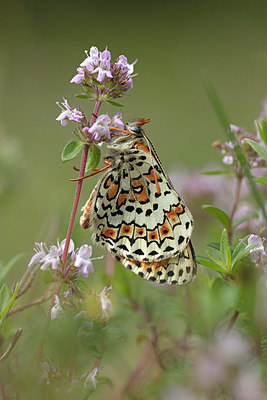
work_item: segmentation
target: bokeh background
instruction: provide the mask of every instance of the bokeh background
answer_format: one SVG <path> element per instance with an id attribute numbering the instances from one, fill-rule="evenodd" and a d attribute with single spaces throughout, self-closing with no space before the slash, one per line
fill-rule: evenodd
<path id="1" fill-rule="evenodd" d="M 25 260 L 30 256 L 35 241 L 65 236 L 75 188 L 67 179 L 73 176 L 72 163 L 61 164 L 60 153 L 67 140 L 71 137 L 71 125 L 64 128 L 55 120 L 60 111 L 55 102 L 64 96 L 73 104 L 79 104 L 73 96 L 77 91 L 77 86 L 69 83 L 78 65 L 84 58 L 83 51 L 94 44 L 101 50 L 107 45 L 114 59 L 124 53 L 130 61 L 138 60 L 135 70 L 140 74 L 134 80 L 134 87 L 128 98 L 123 99 L 123 121 L 137 117 L 150 117 L 151 121 L 147 131 L 167 171 L 174 168 L 191 169 L 202 167 L 215 162 L 217 156 L 210 144 L 224 135 L 203 89 L 202 78 L 210 78 L 220 94 L 232 122 L 250 128 L 254 118 L 258 116 L 262 101 L 267 91 L 267 26 L 266 21 L 267 3 L 263 1 L 226 1 L 222 2 L 204 1 L 129 2 L 125 1 L 80 1 L 76 3 L 69 1 L 37 1 L 15 0 L 11 2 L 1 0 L 0 49 L 0 132 L 3 166 L 0 178 L 1 211 L 0 230 L 0 259 L 6 262 L 16 254 L 25 252 Z M 81 204 L 85 201 L 96 180 L 85 182 Z"/>

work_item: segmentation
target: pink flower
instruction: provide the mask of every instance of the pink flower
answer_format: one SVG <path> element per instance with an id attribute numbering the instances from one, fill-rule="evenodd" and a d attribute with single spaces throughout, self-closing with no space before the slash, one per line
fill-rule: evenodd
<path id="1" fill-rule="evenodd" d="M 100 142 L 107 139 L 110 140 L 111 136 L 110 127 L 116 127 L 122 129 L 124 128 L 124 125 L 121 119 L 121 112 L 119 111 L 110 118 L 108 114 L 103 114 L 98 117 L 96 121 L 92 126 L 91 128 L 85 127 L 83 130 L 84 133 L 89 133 L 90 135 L 89 140 L 93 142 Z M 113 134 L 116 135 L 115 131 Z"/>
<path id="2" fill-rule="evenodd" d="M 58 117 L 55 119 L 58 121 L 60 121 L 62 126 L 66 126 L 68 122 L 68 120 L 73 120 L 79 123 L 84 119 L 84 116 L 81 111 L 79 111 L 75 108 L 74 107 L 70 107 L 66 99 L 63 96 L 64 101 L 61 104 L 61 106 L 59 102 L 55 103 L 60 107 L 62 111 Z"/>
<path id="3" fill-rule="evenodd" d="M 250 250 L 251 260 L 254 263 L 258 261 L 261 255 L 265 256 L 267 255 L 264 248 L 263 243 L 263 241 L 260 236 L 252 234 L 248 239 L 248 246 L 252 245 L 256 245 L 257 246 Z"/>

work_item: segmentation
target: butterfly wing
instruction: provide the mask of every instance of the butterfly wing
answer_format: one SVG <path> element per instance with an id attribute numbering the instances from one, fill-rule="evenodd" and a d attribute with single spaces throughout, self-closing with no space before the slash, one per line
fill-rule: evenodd
<path id="1" fill-rule="evenodd" d="M 185 249 L 179 254 L 169 259 L 162 260 L 158 262 L 152 262 L 148 263 L 130 260 L 120 256 L 116 257 L 124 266 L 139 276 L 148 280 L 162 284 L 179 285 L 191 282 L 196 275 L 197 271 L 197 264 L 193 246 L 190 240 Z"/>
<path id="2" fill-rule="evenodd" d="M 193 227 L 192 215 L 178 194 L 171 185 L 161 167 L 154 158 L 155 166 L 152 165 L 150 153 L 146 146 L 136 145 L 120 155 L 111 169 L 101 179 L 96 186 L 84 208 L 84 213 L 81 219 L 81 225 L 85 227 L 92 226 L 94 239 L 113 253 L 124 258 L 147 263 L 167 259 L 174 257 L 183 251 L 189 242 Z"/>

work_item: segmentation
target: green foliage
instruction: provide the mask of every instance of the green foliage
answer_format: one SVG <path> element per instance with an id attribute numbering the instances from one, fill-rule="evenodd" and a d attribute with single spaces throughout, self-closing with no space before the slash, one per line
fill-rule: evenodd
<path id="1" fill-rule="evenodd" d="M 72 140 L 66 144 L 62 152 L 61 156 L 61 160 L 64 162 L 71 160 L 77 156 L 82 149 L 86 143 L 83 141 Z"/>
<path id="2" fill-rule="evenodd" d="M 259 154 L 260 157 L 266 161 L 267 161 L 267 150 L 258 143 L 256 141 L 249 139 L 245 139 L 246 142 L 252 147 L 255 152 Z"/>
<path id="3" fill-rule="evenodd" d="M 110 105 L 112 105 L 118 107 L 124 107 L 124 105 L 122 104 L 111 100 L 105 99 L 105 102 Z"/>
<path id="4" fill-rule="evenodd" d="M 257 245 L 247 245 L 245 241 L 247 240 L 250 235 L 246 237 L 241 241 L 239 241 L 235 247 L 231 249 L 229 243 L 228 237 L 226 229 L 224 229 L 221 234 L 220 245 L 214 243 L 209 245 L 221 253 L 220 254 L 219 257 L 210 252 L 211 251 L 206 250 L 206 254 L 207 254 L 209 258 L 203 257 L 197 257 L 199 263 L 208 268 L 213 269 L 226 275 L 234 275 L 237 271 L 238 263 L 246 257 L 253 248 L 257 247 Z"/>
<path id="5" fill-rule="evenodd" d="M 96 168 L 99 163 L 101 155 L 101 153 L 100 148 L 93 144 L 91 144 L 89 148 L 87 161 L 86 163 L 85 174 L 89 173 L 90 172 Z"/>
<path id="6" fill-rule="evenodd" d="M 267 177 L 261 177 L 257 178 L 254 178 L 254 180 L 255 182 L 260 183 L 266 185 L 267 185 Z"/>
<path id="7" fill-rule="evenodd" d="M 267 119 L 262 119 L 261 122 L 255 121 L 255 124 L 258 131 L 261 137 L 261 138 L 267 147 Z"/>
<path id="8" fill-rule="evenodd" d="M 224 170 L 218 170 L 214 171 L 207 171 L 200 173 L 203 175 L 220 175 L 229 174 L 233 174 L 233 172 L 232 171 Z"/>
<path id="9" fill-rule="evenodd" d="M 228 215 L 222 210 L 214 206 L 210 205 L 202 205 L 202 209 L 206 210 L 208 212 L 213 215 L 228 229 L 231 227 L 231 221 Z"/>
<path id="10" fill-rule="evenodd" d="M 6 284 L 3 284 L 0 290 L 0 326 L 2 325 L 6 317 L 8 312 L 12 306 L 16 298 L 18 287 L 18 283 L 16 286 L 13 294 L 11 294 Z"/>

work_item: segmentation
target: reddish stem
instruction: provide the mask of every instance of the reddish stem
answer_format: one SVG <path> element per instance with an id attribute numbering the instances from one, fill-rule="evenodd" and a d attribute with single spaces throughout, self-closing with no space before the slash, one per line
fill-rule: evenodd
<path id="1" fill-rule="evenodd" d="M 78 205 L 80 197 L 83 180 L 79 180 L 77 184 L 77 187 L 73 206 L 70 220 L 67 233 L 63 255 L 62 257 L 63 271 L 64 273 L 64 270 L 67 258 L 69 245 L 73 228 L 74 223 L 78 207 Z M 84 175 L 89 147 L 89 145 L 85 145 L 83 151 L 82 159 L 81 164 L 80 170 L 79 177 L 83 177 Z M 93 125 L 96 119 L 101 105 L 101 101 L 97 99 L 90 123 L 90 127 Z"/>

